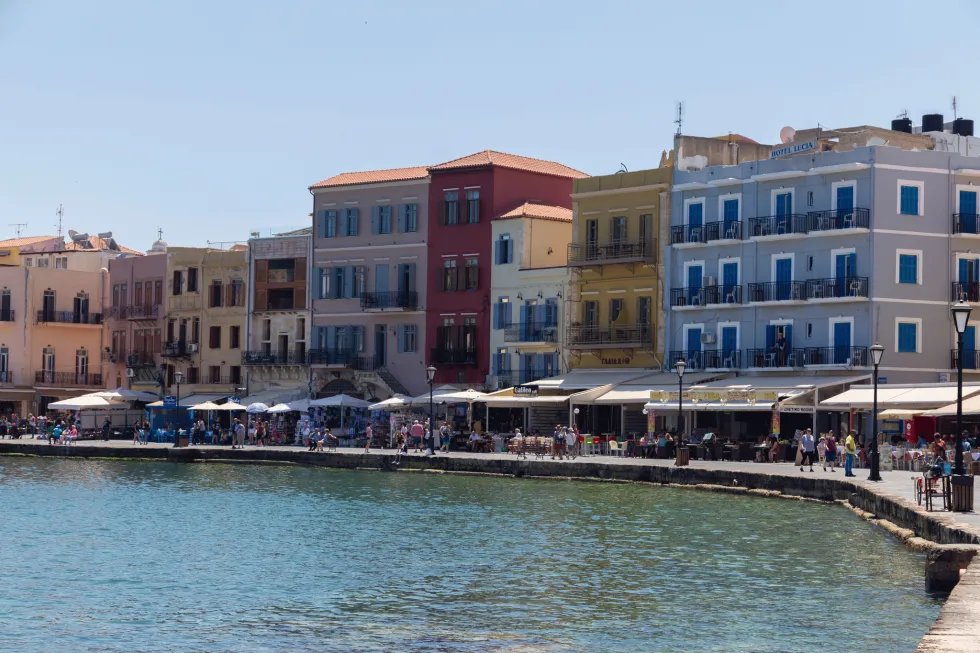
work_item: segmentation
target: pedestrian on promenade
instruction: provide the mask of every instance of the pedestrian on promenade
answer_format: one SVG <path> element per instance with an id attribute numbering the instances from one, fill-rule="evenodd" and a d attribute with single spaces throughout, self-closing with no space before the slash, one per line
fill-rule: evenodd
<path id="1" fill-rule="evenodd" d="M 372 427 L 369 422 L 365 431 L 365 439 L 366 437 L 364 453 L 370 453 L 370 446 L 372 442 L 373 435 L 373 431 Z"/>
<path id="2" fill-rule="evenodd" d="M 54 427 L 51 435 L 49 439 L 49 445 L 53 445 L 57 440 L 59 444 L 60 442 L 62 434 L 62 429 L 59 422 Z"/>
<path id="3" fill-rule="evenodd" d="M 448 452 L 450 443 L 450 433 L 447 422 L 443 422 L 439 428 L 440 440 L 440 451 L 444 451 Z"/>
<path id="4" fill-rule="evenodd" d="M 837 456 L 837 443 L 831 430 L 826 435 L 824 439 L 825 449 L 825 463 L 823 468 L 825 472 L 829 463 L 830 466 L 830 471 L 835 472 L 834 468 Z"/>
<path id="5" fill-rule="evenodd" d="M 411 428 L 412 443 L 415 447 L 414 452 L 421 452 L 422 441 L 424 432 L 423 427 L 418 420 L 415 420 Z"/>
<path id="6" fill-rule="evenodd" d="M 810 429 L 806 429 L 800 436 L 801 465 L 800 470 L 804 472 L 804 466 L 809 462 L 810 470 L 813 473 L 814 441 L 814 437 Z"/>
<path id="7" fill-rule="evenodd" d="M 28 422 L 29 420 L 29 425 L 32 439 L 36 439 L 37 435 L 37 418 L 30 412 Z"/>
<path id="8" fill-rule="evenodd" d="M 562 460 L 562 454 L 565 443 L 565 439 L 560 425 L 556 425 L 552 439 L 552 459 L 555 459 L 556 455 L 558 460 Z"/>
<path id="9" fill-rule="evenodd" d="M 853 470 L 854 461 L 856 454 L 856 439 L 853 431 L 850 431 L 846 438 L 844 447 L 845 451 L 845 476 L 850 477 L 854 477 Z"/>
<path id="10" fill-rule="evenodd" d="M 110 418 L 106 417 L 103 424 L 102 429 L 102 437 L 103 441 L 109 441 L 110 437 L 111 427 L 111 423 Z"/>
<path id="11" fill-rule="evenodd" d="M 246 431 L 245 427 L 238 418 L 235 418 L 233 425 L 233 449 L 237 448 L 244 449 Z"/>
<path id="12" fill-rule="evenodd" d="M 312 452 L 316 451 L 317 447 L 317 432 L 315 428 L 309 435 L 308 440 L 308 451 Z"/>
<path id="13" fill-rule="evenodd" d="M 141 425 L 138 423 L 133 426 L 133 436 L 134 434 L 133 444 L 137 445 L 141 444 Z"/>
<path id="14" fill-rule="evenodd" d="M 945 442 L 941 435 L 937 432 L 934 436 L 933 447 L 933 452 L 935 459 L 945 462 L 946 458 L 946 447 Z"/>
<path id="15" fill-rule="evenodd" d="M 266 427 L 264 423 L 261 418 L 257 418 L 256 427 L 256 442 L 257 446 L 265 446 L 266 432 Z"/>

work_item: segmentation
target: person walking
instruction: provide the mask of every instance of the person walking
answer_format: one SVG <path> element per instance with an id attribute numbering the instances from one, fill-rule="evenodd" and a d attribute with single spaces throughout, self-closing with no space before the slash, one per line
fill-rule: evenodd
<path id="1" fill-rule="evenodd" d="M 365 444 L 364 453 L 370 453 L 370 446 L 372 442 L 373 435 L 373 431 L 372 427 L 370 423 L 366 426 L 365 435 Z"/>
<path id="2" fill-rule="evenodd" d="M 235 417 L 234 421 L 233 432 L 234 439 L 233 440 L 233 448 L 244 449 L 245 443 L 246 429 L 239 419 Z"/>
<path id="3" fill-rule="evenodd" d="M 799 445 L 801 453 L 801 464 L 800 471 L 804 472 L 804 466 L 809 462 L 810 472 L 814 471 L 813 467 L 814 449 L 814 437 L 810 429 L 806 429 L 801 435 Z"/>
<path id="4" fill-rule="evenodd" d="M 855 475 L 852 470 L 857 449 L 856 444 L 856 440 L 854 436 L 854 432 L 850 431 L 846 437 L 844 446 L 845 452 L 845 477 L 854 477 Z"/>
<path id="5" fill-rule="evenodd" d="M 29 415 L 29 423 L 31 434 L 32 439 L 36 439 L 37 435 L 37 418 L 31 412 Z"/>
<path id="6" fill-rule="evenodd" d="M 825 463 L 823 469 L 825 472 L 827 469 L 827 465 L 830 464 L 830 471 L 835 472 L 834 467 L 836 463 L 837 453 L 837 444 L 832 431 L 831 431 L 826 434 L 824 441 L 825 447 Z"/>
<path id="7" fill-rule="evenodd" d="M 415 448 L 413 451 L 417 453 L 423 451 L 421 449 L 424 431 L 423 427 L 418 420 L 415 420 L 411 428 L 412 442 Z"/>
<path id="8" fill-rule="evenodd" d="M 440 451 L 449 452 L 450 439 L 448 426 L 446 422 L 444 422 L 439 426 L 440 442 Z"/>
<path id="9" fill-rule="evenodd" d="M 110 418 L 106 417 L 103 424 L 102 429 L 102 439 L 105 441 L 109 441 L 110 437 L 111 425 Z"/>
<path id="10" fill-rule="evenodd" d="M 556 455 L 558 460 L 562 460 L 562 455 L 565 442 L 565 438 L 560 425 L 556 425 L 552 439 L 552 459 L 555 459 Z"/>

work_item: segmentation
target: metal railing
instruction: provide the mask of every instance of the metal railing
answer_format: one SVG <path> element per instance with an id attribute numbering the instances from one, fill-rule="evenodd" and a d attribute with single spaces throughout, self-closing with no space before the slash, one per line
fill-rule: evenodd
<path id="1" fill-rule="evenodd" d="M 53 371 L 41 370 L 35 372 L 35 383 L 40 384 L 46 384 L 60 386 L 89 386 L 102 387 L 102 375 L 98 373 L 60 372 Z"/>
<path id="2" fill-rule="evenodd" d="M 499 372 L 495 375 L 497 389 L 502 389 L 524 384 L 554 376 L 557 372 L 549 372 L 543 369 L 534 368 L 515 371 L 508 370 Z"/>
<path id="3" fill-rule="evenodd" d="M 951 300 L 953 302 L 963 301 L 968 302 L 980 302 L 980 282 L 952 282 Z"/>
<path id="4" fill-rule="evenodd" d="M 0 371 L 0 383 L 6 383 L 10 384 L 14 383 L 13 379 L 13 375 L 11 371 L 7 370 L 8 371 Z"/>
<path id="5" fill-rule="evenodd" d="M 750 368 L 781 368 L 802 367 L 804 358 L 804 350 L 795 350 L 791 348 L 784 350 L 779 350 L 772 348 L 754 348 L 745 350 L 745 367 Z"/>
<path id="6" fill-rule="evenodd" d="M 805 281 L 789 281 L 787 282 L 748 283 L 748 302 L 752 303 L 784 301 L 801 301 L 807 298 Z"/>
<path id="7" fill-rule="evenodd" d="M 830 347 L 809 347 L 804 349 L 804 365 L 843 365 L 860 367 L 867 366 L 869 360 L 868 347 L 858 346 L 834 346 Z"/>
<path id="8" fill-rule="evenodd" d="M 413 310 L 417 308 L 418 302 L 418 295 L 417 291 L 389 291 L 385 292 L 367 292 L 362 294 L 360 300 L 360 305 L 362 309 L 366 310 L 377 309 L 375 310 L 390 309 L 406 309 Z"/>
<path id="9" fill-rule="evenodd" d="M 504 332 L 504 342 L 547 342 L 556 343 L 559 339 L 558 327 L 554 324 L 546 322 L 527 322 L 523 323 L 506 325 Z"/>
<path id="10" fill-rule="evenodd" d="M 158 317 L 160 313 L 160 304 L 152 304 L 150 305 L 138 305 L 116 306 L 111 309 L 113 315 L 120 319 L 154 319 Z"/>
<path id="11" fill-rule="evenodd" d="M 705 226 L 708 241 L 723 240 L 742 240 L 742 223 L 738 220 L 721 221 L 709 222 Z"/>
<path id="12" fill-rule="evenodd" d="M 290 350 L 280 351 L 272 350 L 268 351 L 258 350 L 250 350 L 242 352 L 242 363 L 245 365 L 303 365 L 307 363 L 307 355 L 305 350 Z"/>
<path id="13" fill-rule="evenodd" d="M 457 349 L 437 347 L 432 349 L 430 353 L 430 360 L 432 364 L 454 365 L 473 366 L 477 365 L 477 351 L 474 349 Z"/>
<path id="14" fill-rule="evenodd" d="M 42 309 L 37 311 L 36 320 L 37 324 L 46 323 L 59 323 L 72 324 L 95 325 L 102 325 L 102 313 L 77 312 L 72 310 L 67 311 L 51 310 Z"/>
<path id="15" fill-rule="evenodd" d="M 807 231 L 814 232 L 858 228 L 867 229 L 870 225 L 870 210 L 866 208 L 851 208 L 809 212 L 807 216 Z"/>
<path id="16" fill-rule="evenodd" d="M 626 324 L 622 325 L 594 326 L 570 326 L 566 332 L 566 345 L 579 347 L 601 345 L 634 345 L 638 346 L 652 344 L 653 330 L 650 324 Z"/>
<path id="17" fill-rule="evenodd" d="M 671 227 L 671 244 L 698 243 L 707 243 L 707 235 L 705 225 L 676 225 Z"/>
<path id="18" fill-rule="evenodd" d="M 319 365 L 338 366 L 360 371 L 374 371 L 378 366 L 375 356 L 365 356 L 360 352 L 344 349 L 311 349 L 307 357 L 310 365 Z"/>
<path id="19" fill-rule="evenodd" d="M 724 304 L 741 304 L 743 300 L 742 286 L 733 284 L 731 285 L 716 285 L 700 287 L 672 288 L 670 295 L 670 307 L 698 306 Z"/>
<path id="20" fill-rule="evenodd" d="M 6 310 L 0 310 L 0 322 L 15 322 L 15 311 L 12 309 L 8 309 Z"/>
<path id="21" fill-rule="evenodd" d="M 807 216 L 803 214 L 786 214 L 782 215 L 751 218 L 749 222 L 749 237 L 758 237 L 795 234 L 807 234 Z"/>
<path id="22" fill-rule="evenodd" d="M 741 351 L 736 349 L 722 350 L 708 350 L 703 352 L 705 369 L 740 369 L 742 360 Z"/>
<path id="23" fill-rule="evenodd" d="M 674 350 L 667 353 L 668 368 L 674 369 L 678 360 L 684 360 L 686 364 L 686 369 L 691 370 L 701 370 L 705 369 L 705 352 L 701 350 L 692 350 L 688 351 L 680 350 Z"/>
<path id="24" fill-rule="evenodd" d="M 128 367 L 151 366 L 156 366 L 155 354 L 147 351 L 134 351 L 129 353 L 125 360 Z"/>
<path id="25" fill-rule="evenodd" d="M 972 349 L 963 349 L 963 369 L 973 370 L 980 369 L 980 350 Z M 954 370 L 958 369 L 958 361 L 959 349 L 952 349 L 950 352 L 950 368 Z"/>
<path id="26" fill-rule="evenodd" d="M 980 215 L 973 213 L 956 213 L 952 215 L 953 220 L 952 233 L 957 234 L 980 234 Z"/>
<path id="27" fill-rule="evenodd" d="M 200 346 L 196 343 L 191 343 L 187 341 L 173 341 L 163 343 L 161 355 L 164 357 L 183 357 L 192 355 L 198 352 Z"/>
<path id="28" fill-rule="evenodd" d="M 869 281 L 867 277 L 841 277 L 839 278 L 811 279 L 806 281 L 806 298 L 812 300 L 838 298 L 868 298 Z"/>
<path id="29" fill-rule="evenodd" d="M 638 239 L 636 240 L 628 240 L 614 241 L 607 245 L 589 244 L 577 244 L 573 243 L 568 245 L 568 266 L 582 266 L 608 263 L 645 262 L 656 263 L 657 243 L 656 239 Z"/>

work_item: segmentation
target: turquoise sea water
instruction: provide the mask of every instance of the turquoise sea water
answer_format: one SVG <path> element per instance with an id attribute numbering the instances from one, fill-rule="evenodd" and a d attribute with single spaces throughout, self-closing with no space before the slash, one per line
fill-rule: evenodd
<path id="1" fill-rule="evenodd" d="M 275 467 L 0 458 L 0 554 L 4 559 L 0 605 L 0 651 L 96 651 L 399 651 L 412 652 L 501 651 L 848 651 L 911 651 L 938 615 L 940 603 L 923 592 L 923 559 L 839 507 L 626 485 Z"/>

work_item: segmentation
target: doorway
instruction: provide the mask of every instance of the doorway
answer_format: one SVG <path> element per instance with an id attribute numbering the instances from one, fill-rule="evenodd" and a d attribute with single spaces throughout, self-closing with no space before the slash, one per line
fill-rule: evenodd
<path id="1" fill-rule="evenodd" d="M 375 365 L 382 368 L 386 363 L 386 325 L 380 324 L 375 326 Z"/>

